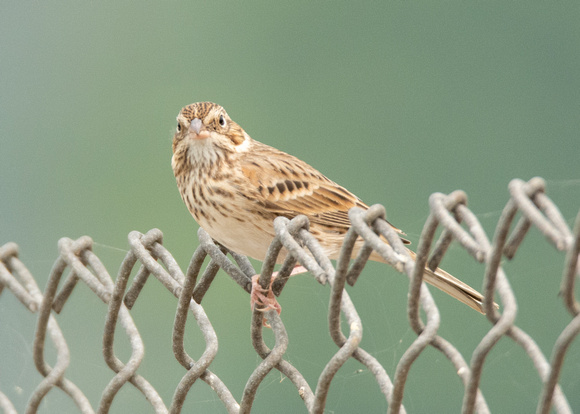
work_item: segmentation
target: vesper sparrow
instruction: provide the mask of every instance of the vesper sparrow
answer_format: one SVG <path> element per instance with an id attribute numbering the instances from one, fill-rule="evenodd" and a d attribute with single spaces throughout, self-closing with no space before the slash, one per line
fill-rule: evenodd
<path id="1" fill-rule="evenodd" d="M 185 106 L 177 117 L 177 127 L 173 140 L 172 166 L 181 196 L 196 221 L 212 238 L 232 251 L 260 260 L 264 259 L 268 248 L 274 236 L 273 221 L 277 216 L 284 216 L 290 219 L 301 214 L 306 215 L 310 221 L 310 231 L 317 239 L 330 259 L 337 258 L 345 234 L 350 226 L 347 212 L 351 207 L 369 208 L 358 197 L 334 182 L 306 163 L 288 154 L 254 140 L 235 122 L 231 119 L 222 106 L 209 102 L 201 102 Z M 483 313 L 481 294 L 438 267 L 435 272 L 425 268 L 424 277 L 425 281 L 435 286 L 476 310 Z M 374 252 L 369 259 L 384 262 L 378 253 Z"/>

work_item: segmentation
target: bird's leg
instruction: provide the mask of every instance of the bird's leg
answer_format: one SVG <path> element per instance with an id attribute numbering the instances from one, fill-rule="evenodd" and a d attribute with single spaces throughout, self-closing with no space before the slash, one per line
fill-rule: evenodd
<path id="1" fill-rule="evenodd" d="M 289 277 L 308 272 L 308 269 L 300 265 L 296 265 L 290 274 Z M 273 274 L 277 275 L 278 271 Z"/>
<path id="2" fill-rule="evenodd" d="M 264 289 L 259 283 L 260 274 L 252 276 L 251 305 L 251 309 L 263 312 L 270 310 L 276 310 L 279 315 L 281 312 L 281 306 L 277 301 L 272 290 L 272 282 L 277 275 L 273 275 L 268 287 L 268 289 Z M 270 327 L 264 316 L 262 324 L 266 327 Z"/>
<path id="3" fill-rule="evenodd" d="M 260 275 L 258 274 L 252 277 L 251 304 L 252 310 L 256 309 L 257 310 L 263 312 L 270 310 L 276 310 L 280 315 L 281 308 L 276 299 L 273 292 L 271 283 L 277 275 L 273 275 L 270 283 L 268 289 L 264 289 L 259 283 L 259 279 Z M 257 304 L 259 307 L 255 308 Z"/>
<path id="4" fill-rule="evenodd" d="M 281 312 L 281 305 L 278 303 L 272 290 L 272 283 L 277 276 L 279 272 L 274 272 L 268 287 L 268 289 L 264 289 L 259 283 L 259 274 L 252 276 L 251 305 L 252 310 L 257 310 L 261 312 L 265 312 L 269 310 L 276 310 L 279 315 Z M 309 271 L 301 265 L 296 265 L 290 274 L 289 277 Z M 263 326 L 269 327 L 264 317 Z"/>

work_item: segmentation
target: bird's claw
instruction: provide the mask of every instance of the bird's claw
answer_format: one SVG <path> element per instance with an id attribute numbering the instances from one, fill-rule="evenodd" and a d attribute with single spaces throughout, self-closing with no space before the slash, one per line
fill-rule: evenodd
<path id="1" fill-rule="evenodd" d="M 272 282 L 276 276 L 272 276 L 272 279 L 267 289 L 262 288 L 259 281 L 260 274 L 252 276 L 251 304 L 252 310 L 256 310 L 261 312 L 265 312 L 269 310 L 275 310 L 279 315 L 281 312 L 281 305 L 278 303 L 272 290 Z M 271 327 L 266 321 L 265 317 L 262 324 L 266 327 Z"/>

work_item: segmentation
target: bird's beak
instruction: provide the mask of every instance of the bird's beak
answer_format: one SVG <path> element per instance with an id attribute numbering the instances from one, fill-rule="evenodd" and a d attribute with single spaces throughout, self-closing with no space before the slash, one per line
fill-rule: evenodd
<path id="1" fill-rule="evenodd" d="M 202 129 L 203 125 L 202 121 L 198 118 L 194 118 L 191 122 L 189 127 L 189 131 L 193 134 L 193 138 L 196 139 L 205 139 L 209 137 L 210 135 L 208 130 Z"/>

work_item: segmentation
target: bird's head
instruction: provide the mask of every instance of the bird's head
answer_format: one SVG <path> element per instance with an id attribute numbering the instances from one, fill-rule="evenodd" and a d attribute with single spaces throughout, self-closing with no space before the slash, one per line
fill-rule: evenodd
<path id="1" fill-rule="evenodd" d="M 231 119 L 223 107 L 211 102 L 199 102 L 183 107 L 177 117 L 177 125 L 173 140 L 173 165 L 178 164 L 183 161 L 194 165 L 198 164 L 213 163 L 231 154 L 246 151 L 252 140 L 240 126 Z"/>

